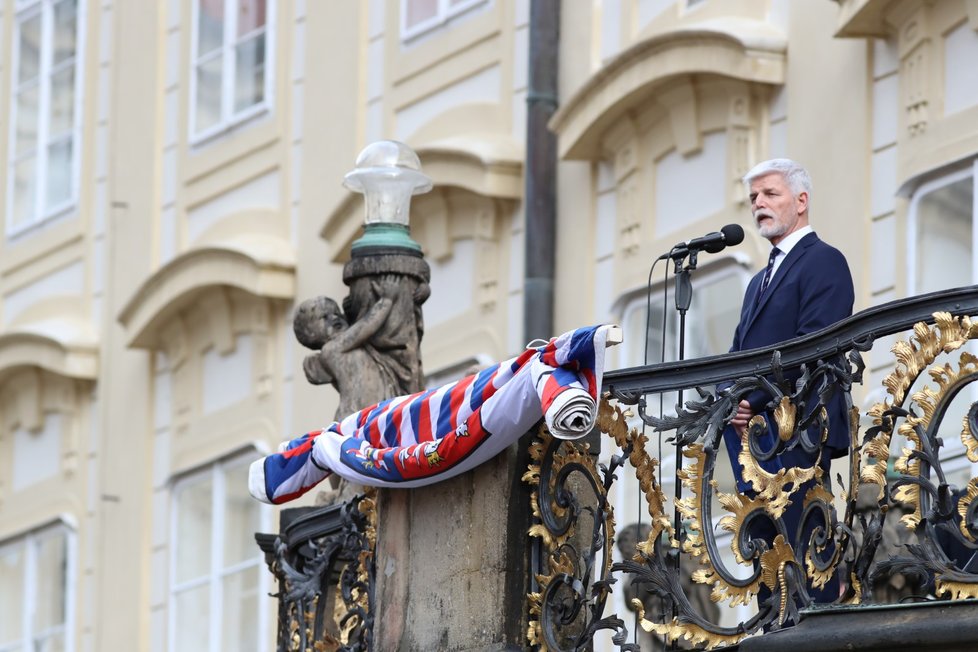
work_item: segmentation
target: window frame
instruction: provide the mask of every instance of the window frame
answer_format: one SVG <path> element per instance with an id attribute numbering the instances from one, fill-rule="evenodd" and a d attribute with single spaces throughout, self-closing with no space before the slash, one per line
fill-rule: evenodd
<path id="1" fill-rule="evenodd" d="M 37 528 L 24 534 L 13 536 L 0 542 L 0 554 L 19 545 L 23 547 L 24 584 L 22 588 L 24 611 L 21 624 L 22 634 L 19 641 L 4 645 L 0 641 L 0 652 L 34 649 L 36 638 L 33 628 L 34 613 L 37 603 L 38 547 L 44 540 L 63 533 L 65 538 L 65 580 L 64 585 L 65 617 L 63 625 L 50 628 L 43 632 L 43 636 L 49 636 L 61 629 L 64 634 L 65 652 L 75 652 L 75 608 L 77 553 L 77 535 L 74 529 L 62 519 L 55 523 Z"/>
<path id="2" fill-rule="evenodd" d="M 974 283 L 978 278 L 978 227 L 978 201 L 978 158 L 975 158 L 970 164 L 963 168 L 940 176 L 922 184 L 914 190 L 911 199 L 907 212 L 907 222 L 908 226 L 907 251 L 908 255 L 907 266 L 907 296 L 914 296 L 917 292 L 917 253 L 918 215 L 919 205 L 922 199 L 933 192 L 949 185 L 970 177 L 972 181 L 973 196 L 972 215 L 972 261 L 971 278 Z"/>
<path id="3" fill-rule="evenodd" d="M 53 143 L 50 139 L 50 122 L 53 39 L 54 22 L 53 13 L 57 0 L 20 0 L 16 3 L 11 35 L 11 52 L 7 168 L 5 236 L 12 238 L 68 213 L 77 207 L 79 197 L 84 73 L 86 8 L 86 0 L 77 0 L 74 61 L 73 115 L 70 136 L 72 148 L 69 197 L 46 211 L 44 207 L 48 182 L 46 169 L 49 158 L 48 149 Z M 18 104 L 21 28 L 23 23 L 39 14 L 41 32 L 37 82 L 38 99 L 34 173 L 35 183 L 32 215 L 15 225 L 14 191 L 16 180 L 14 169 L 19 158 L 16 151 L 16 135 L 19 115 Z"/>
<path id="4" fill-rule="evenodd" d="M 256 544 L 254 557 L 227 567 L 223 565 L 225 506 L 227 480 L 225 471 L 240 466 L 247 467 L 248 462 L 254 459 L 256 454 L 252 452 L 221 459 L 186 474 L 174 481 L 170 494 L 167 607 L 167 651 L 172 652 L 181 652 L 175 648 L 177 630 L 176 599 L 178 594 L 204 585 L 208 585 L 209 635 L 206 650 L 222 650 L 222 628 L 224 594 L 222 584 L 225 577 L 252 567 L 259 567 L 257 593 L 258 613 L 254 614 L 257 619 L 257 639 L 261 649 L 261 641 L 266 641 L 270 633 L 268 618 L 261 617 L 268 609 L 269 602 L 268 595 L 271 590 L 269 573 L 261 571 L 264 559 Z M 208 570 L 205 576 L 178 583 L 176 577 L 178 544 L 182 541 L 178 527 L 179 519 L 177 501 L 179 493 L 187 486 L 211 480 L 211 506 L 212 510 Z M 272 511 L 270 506 L 259 503 L 261 531 L 272 531 Z"/>
<path id="5" fill-rule="evenodd" d="M 437 0 L 438 7 L 435 16 L 408 27 L 407 22 L 407 4 L 412 0 L 400 0 L 400 10 L 399 21 L 401 42 L 406 42 L 449 22 L 457 16 L 462 14 L 479 5 L 487 4 L 489 0 L 461 0 L 454 5 L 450 4 L 450 0 Z"/>
<path id="6" fill-rule="evenodd" d="M 918 230 L 920 226 L 918 216 L 920 202 L 927 196 L 936 191 L 968 178 L 972 180 L 972 238 L 971 283 L 978 282 L 978 156 L 968 164 L 961 168 L 942 174 L 923 183 L 913 190 L 907 212 L 907 297 L 918 294 L 917 285 Z M 940 453 L 940 459 L 949 466 L 944 471 L 958 470 L 970 463 L 973 473 L 978 470 L 978 464 L 968 462 L 965 456 L 965 448 L 958 438 L 945 438 L 945 444 Z M 970 393 L 970 401 L 978 400 L 978 385 L 970 385 L 961 390 Z M 900 440 L 894 437 L 893 446 L 897 446 Z M 890 454 L 900 454 L 897 447 Z"/>
<path id="7" fill-rule="evenodd" d="M 200 7 L 203 0 L 192 0 L 191 21 L 191 52 L 189 67 L 188 139 L 191 145 L 200 145 L 218 136 L 232 131 L 242 124 L 261 115 L 273 112 L 276 71 L 275 42 L 277 7 L 276 0 L 266 0 L 264 81 L 263 100 L 238 112 L 233 111 L 236 73 L 235 47 L 239 43 L 253 37 L 260 30 L 255 30 L 240 38 L 236 36 L 239 0 L 223 0 L 224 10 L 224 22 L 222 26 L 222 40 L 220 57 L 222 62 L 222 77 L 220 107 L 221 116 L 217 123 L 198 132 L 196 124 L 198 90 L 197 77 L 200 16 Z"/>

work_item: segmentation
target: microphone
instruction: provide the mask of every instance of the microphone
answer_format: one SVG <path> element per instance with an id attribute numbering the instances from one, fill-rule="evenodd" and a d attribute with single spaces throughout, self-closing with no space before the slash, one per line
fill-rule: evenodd
<path id="1" fill-rule="evenodd" d="M 659 259 L 676 258 L 682 258 L 694 252 L 718 253 L 728 246 L 733 246 L 739 244 L 744 240 L 745 234 L 743 228 L 737 224 L 728 224 L 718 232 L 709 233 L 704 236 L 692 239 L 686 242 L 677 243 L 668 253 L 662 255 Z"/>

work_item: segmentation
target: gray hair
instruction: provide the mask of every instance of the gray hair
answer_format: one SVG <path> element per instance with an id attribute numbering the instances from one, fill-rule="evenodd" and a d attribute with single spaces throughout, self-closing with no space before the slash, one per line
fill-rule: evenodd
<path id="1" fill-rule="evenodd" d="M 749 187 L 754 180 L 763 176 L 774 173 L 780 174 L 796 197 L 802 192 L 806 192 L 809 196 L 809 202 L 811 202 L 812 186 L 811 179 L 807 171 L 799 164 L 792 160 L 784 158 L 777 158 L 762 162 L 753 167 L 743 178 L 744 184 Z"/>

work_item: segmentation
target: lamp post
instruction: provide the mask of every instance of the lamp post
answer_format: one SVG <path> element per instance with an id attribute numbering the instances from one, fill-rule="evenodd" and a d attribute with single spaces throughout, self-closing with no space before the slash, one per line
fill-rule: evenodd
<path id="1" fill-rule="evenodd" d="M 422 173 L 416 153 L 403 143 L 387 140 L 369 144 L 358 156 L 354 169 L 345 176 L 344 186 L 365 196 L 364 234 L 351 245 L 351 258 L 343 268 L 343 280 L 351 291 L 342 304 L 351 324 L 380 298 L 377 293 L 377 282 L 382 282 L 394 305 L 382 328 L 371 338 L 370 343 L 383 357 L 383 364 L 395 379 L 399 395 L 423 390 L 423 375 L 420 357 L 420 345 L 423 329 L 421 306 L 430 294 L 430 268 L 423 258 L 420 245 L 411 238 L 409 227 L 410 200 L 413 195 L 429 191 L 432 187 L 431 179 Z M 393 292 L 389 285 L 397 285 Z"/>
<path id="2" fill-rule="evenodd" d="M 394 304 L 383 325 L 369 340 L 369 344 L 378 354 L 375 359 L 396 382 L 398 390 L 394 395 L 418 392 L 424 388 L 420 349 L 423 327 L 421 306 L 430 294 L 430 268 L 423 258 L 420 245 L 410 237 L 409 218 L 411 196 L 431 190 L 431 180 L 422 173 L 416 153 L 404 144 L 394 141 L 380 141 L 367 146 L 357 158 L 355 168 L 344 178 L 344 186 L 365 196 L 364 233 L 351 247 L 351 258 L 343 268 L 343 282 L 351 288 L 342 305 L 351 323 L 379 300 L 378 287 Z M 375 604 L 383 604 L 395 613 L 406 611 L 410 557 L 403 545 L 412 535 L 408 516 L 412 509 L 411 492 L 400 490 L 380 490 L 376 492 L 377 515 L 375 561 L 383 559 L 387 569 L 397 568 L 398 572 L 377 573 L 373 592 Z M 373 634 L 376 649 L 395 649 L 403 633 L 403 620 L 396 619 L 390 623 L 375 619 L 379 627 Z"/>

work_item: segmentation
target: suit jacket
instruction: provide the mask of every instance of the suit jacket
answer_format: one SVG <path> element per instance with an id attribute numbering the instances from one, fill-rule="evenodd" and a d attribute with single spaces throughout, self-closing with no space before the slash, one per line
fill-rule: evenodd
<path id="1" fill-rule="evenodd" d="M 740 320 L 735 332 L 731 352 L 764 347 L 817 331 L 851 315 L 854 301 L 854 288 L 849 268 L 842 253 L 819 239 L 815 233 L 809 233 L 800 240 L 785 257 L 765 292 L 759 297 L 764 269 L 752 278 L 745 293 Z M 825 447 L 833 458 L 846 455 L 849 445 L 848 417 L 843 396 L 838 393 L 826 407 L 829 414 L 829 437 Z M 772 396 L 757 390 L 747 398 L 755 414 L 763 413 Z M 796 379 L 801 373 L 796 370 L 789 378 Z M 801 452 L 800 447 L 782 456 Z M 784 466 L 798 465 L 783 459 Z"/>

